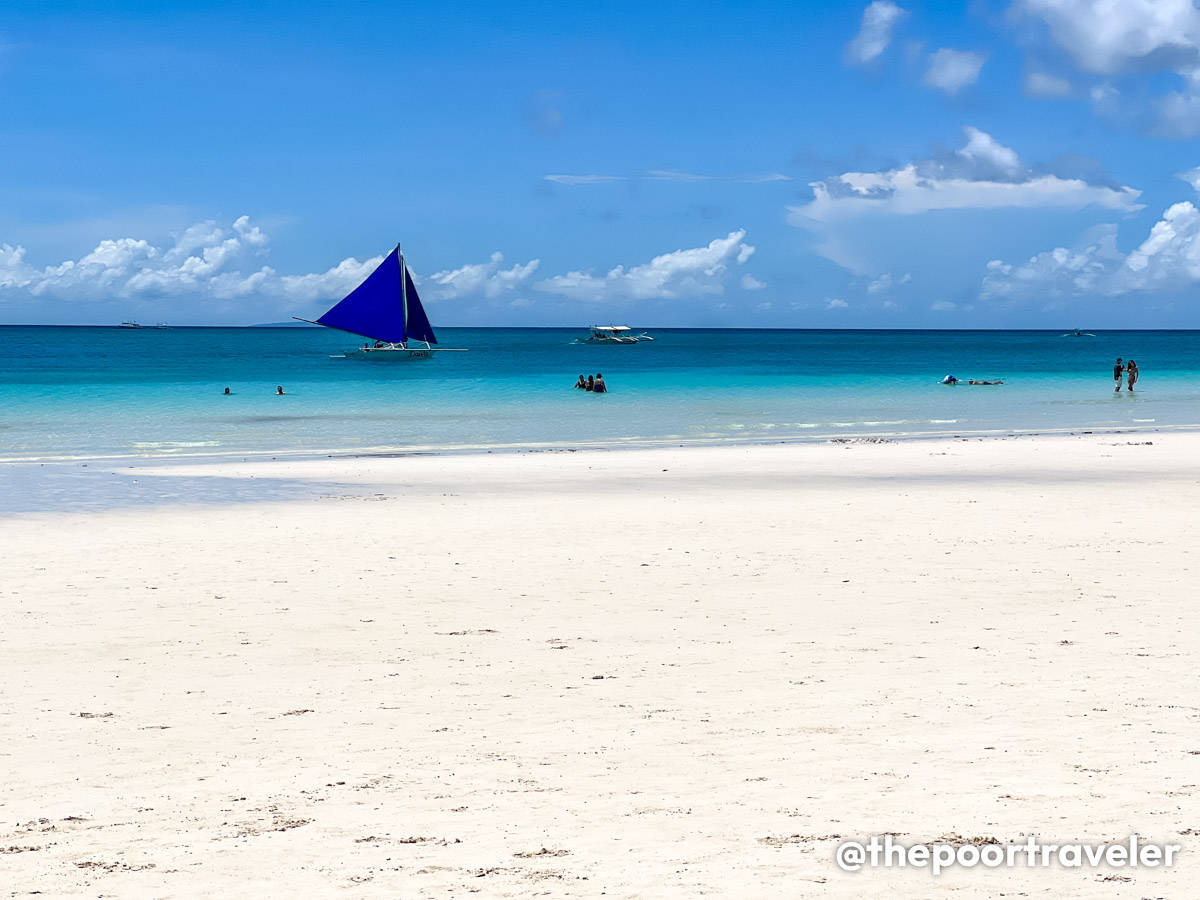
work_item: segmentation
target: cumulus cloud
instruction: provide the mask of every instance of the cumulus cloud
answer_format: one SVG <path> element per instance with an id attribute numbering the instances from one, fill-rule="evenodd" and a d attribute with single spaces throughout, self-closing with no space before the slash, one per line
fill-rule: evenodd
<path id="1" fill-rule="evenodd" d="M 1082 70 L 1095 74 L 1108 75 L 1147 64 L 1163 67 L 1191 66 L 1200 62 L 1200 11 L 1191 0 L 1015 0 L 1012 10 L 1015 17 L 1039 20 L 1045 25 L 1054 41 L 1065 50 Z"/>
<path id="2" fill-rule="evenodd" d="M 889 0 L 875 0 L 864 9 L 859 32 L 846 46 L 846 57 L 848 61 L 859 64 L 867 64 L 879 57 L 890 43 L 895 26 L 908 12 Z"/>
<path id="3" fill-rule="evenodd" d="M 1010 12 L 1016 20 L 1036 23 L 1082 72 L 1095 76 L 1122 76 L 1152 78 L 1158 73 L 1172 73 L 1182 79 L 1180 88 L 1154 97 L 1148 104 L 1143 100 L 1121 106 L 1119 94 L 1108 87 L 1099 102 L 1093 94 L 1093 104 L 1098 114 L 1154 122 L 1153 130 L 1176 138 L 1200 135 L 1200 10 L 1192 0 L 1015 0 Z M 1154 91 L 1153 81 L 1146 82 L 1150 92 Z"/>
<path id="4" fill-rule="evenodd" d="M 244 215 L 226 227 L 210 220 L 190 226 L 163 248 L 144 239 L 122 238 L 101 241 L 92 251 L 79 258 L 39 269 L 26 262 L 24 248 L 4 245 L 0 252 L 0 300 L 19 294 L 76 301 L 152 298 L 202 294 L 224 300 L 272 289 L 283 293 L 285 287 L 272 268 L 260 264 L 269 243 L 266 235 Z M 254 268 L 247 272 L 242 269 L 249 262 Z"/>
<path id="5" fill-rule="evenodd" d="M 868 294 L 884 294 L 890 291 L 893 287 L 906 284 L 911 281 L 911 274 L 907 273 L 901 276 L 897 277 L 889 273 L 884 273 L 867 284 L 867 290 Z"/>
<path id="6" fill-rule="evenodd" d="M 685 296 L 719 295 L 724 292 L 727 275 L 732 266 L 744 264 L 756 250 L 745 242 L 746 231 L 737 229 L 726 237 L 713 240 L 706 247 L 678 250 L 657 256 L 647 263 L 629 268 L 619 265 L 602 275 L 581 271 L 573 271 L 534 283 L 534 289 L 572 299 L 591 301 L 665 299 Z"/>
<path id="7" fill-rule="evenodd" d="M 384 259 L 381 255 L 362 260 L 347 258 L 324 272 L 299 275 L 279 276 L 279 289 L 273 291 L 274 285 L 265 285 L 268 289 L 263 293 L 279 293 L 286 300 L 297 303 L 309 303 L 319 301 L 335 301 L 344 296 L 365 279 Z M 273 270 L 266 270 L 274 277 Z"/>
<path id="8" fill-rule="evenodd" d="M 932 54 L 923 81 L 926 86 L 952 95 L 977 82 L 981 70 L 987 59 L 986 55 L 974 52 L 942 48 Z"/>
<path id="9" fill-rule="evenodd" d="M 1033 297 L 1052 298 L 1073 294 L 1104 293 L 1102 282 L 1107 282 L 1123 258 L 1116 250 L 1115 227 L 1107 226 L 1102 229 L 1093 231 L 1091 237 L 1075 249 L 1059 248 L 1037 254 L 1021 265 L 1011 265 L 995 259 L 988 263 L 981 291 L 981 298 L 989 299 Z"/>
<path id="10" fill-rule="evenodd" d="M 267 235 L 244 215 L 227 225 L 208 220 L 189 227 L 165 243 L 129 237 L 101 241 L 94 249 L 78 258 L 41 268 L 32 264 L 24 247 L 0 243 L 0 304 L 10 302 L 41 305 L 50 300 L 79 306 L 117 301 L 125 308 L 177 306 L 180 302 L 201 301 L 211 308 L 219 301 L 239 301 L 221 306 L 227 315 L 285 317 L 295 311 L 308 316 L 348 294 L 379 265 L 384 257 L 348 258 L 322 272 L 281 275 L 264 261 L 270 245 Z M 519 309 L 533 305 L 533 292 L 572 300 L 621 301 L 721 295 L 756 249 L 745 241 L 746 231 L 737 230 L 704 246 L 662 254 L 639 266 L 618 266 L 600 275 L 578 270 L 533 282 L 541 260 L 507 265 L 500 251 L 484 261 L 414 277 L 426 301 L 487 300 Z M 765 284 L 747 273 L 737 281 L 746 292 L 765 288 Z"/>
<path id="11" fill-rule="evenodd" d="M 844 300 L 836 298 L 826 298 L 825 303 L 826 309 L 829 310 L 845 309 L 849 307 L 849 304 Z"/>
<path id="12" fill-rule="evenodd" d="M 951 301 L 946 301 L 936 301 L 930 305 L 930 310 L 937 312 L 947 312 L 957 309 L 957 304 Z"/>
<path id="13" fill-rule="evenodd" d="M 1025 74 L 1024 85 L 1026 94 L 1033 97 L 1052 99 L 1062 98 L 1071 96 L 1073 88 L 1068 80 L 1041 71 L 1030 71 Z"/>
<path id="14" fill-rule="evenodd" d="M 76 259 L 41 268 L 29 264 L 25 247 L 0 244 L 0 302 L 29 297 L 84 303 L 111 301 L 156 301 L 181 299 L 228 300 L 247 298 L 274 302 L 274 308 L 282 313 L 318 302 L 333 302 L 348 293 L 378 266 L 384 257 L 348 258 L 322 272 L 282 276 L 263 262 L 269 248 L 269 237 L 245 215 L 226 226 L 210 220 L 190 226 L 162 247 L 144 239 L 124 238 L 102 240 L 93 250 Z M 504 268 L 502 254 L 496 252 L 487 263 L 438 272 L 421 280 L 423 296 L 432 301 L 470 296 L 492 299 L 516 290 L 530 280 L 540 261 Z"/>
<path id="15" fill-rule="evenodd" d="M 1140 191 L 1127 187 L 1093 184 L 1081 178 L 1064 178 L 1050 174 L 1036 174 L 1023 164 L 1016 153 L 977 128 L 965 128 L 966 145 L 948 156 L 909 164 L 903 167 L 879 172 L 848 172 L 809 184 L 815 196 L 807 205 L 789 208 L 789 223 L 799 226 L 833 222 L 871 215 L 908 215 L 946 209 L 1055 208 L 1077 209 L 1092 205 L 1125 211 L 1137 210 Z"/>
<path id="16" fill-rule="evenodd" d="M 452 270 L 439 271 L 422 280 L 422 288 L 427 282 L 431 287 L 430 295 L 440 299 L 451 299 L 467 296 L 480 296 L 493 299 L 516 289 L 529 280 L 540 265 L 540 259 L 534 259 L 523 265 L 517 264 L 507 269 L 501 268 L 504 256 L 499 252 L 494 252 L 487 263 L 468 265 Z"/>
<path id="17" fill-rule="evenodd" d="M 1036 254 L 1023 264 L 1012 264 L 999 260 L 990 260 L 982 283 L 981 296 L 986 299 L 1036 299 L 1078 296 L 1109 296 L 1176 289 L 1194 290 L 1200 282 L 1200 210 L 1194 202 L 1182 201 L 1170 206 L 1137 247 L 1127 255 L 1117 250 L 1117 226 L 1107 225 L 1094 229 L 1074 248 L 1059 247 Z M 1199 168 L 1182 173 L 1180 177 L 1196 189 L 1200 189 L 1200 172 Z"/>

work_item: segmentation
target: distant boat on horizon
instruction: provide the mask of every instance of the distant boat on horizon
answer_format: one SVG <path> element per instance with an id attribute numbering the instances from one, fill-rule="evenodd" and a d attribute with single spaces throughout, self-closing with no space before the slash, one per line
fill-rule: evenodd
<path id="1" fill-rule="evenodd" d="M 135 321 L 124 321 L 117 327 L 125 329 L 139 329 L 144 327 Z"/>
<path id="2" fill-rule="evenodd" d="M 437 339 L 422 304 L 399 244 L 361 284 L 315 321 L 293 316 L 296 320 L 324 326 L 368 338 L 373 342 L 334 358 L 410 359 L 415 358 L 431 358 L 434 352 L 465 352 L 465 348 L 449 348 L 433 347 Z M 425 346 L 411 346 L 411 342 L 419 342 Z"/>
<path id="3" fill-rule="evenodd" d="M 1093 333 L 1082 332 L 1080 329 L 1075 329 L 1061 336 L 1066 337 L 1092 337 L 1097 336 Z"/>
<path id="4" fill-rule="evenodd" d="M 576 343 L 605 344 L 620 344 L 624 345 L 656 340 L 644 332 L 639 335 L 632 334 L 632 329 L 627 326 L 619 326 L 611 325 L 607 326 L 591 325 L 588 337 L 581 339 L 577 339 Z"/>

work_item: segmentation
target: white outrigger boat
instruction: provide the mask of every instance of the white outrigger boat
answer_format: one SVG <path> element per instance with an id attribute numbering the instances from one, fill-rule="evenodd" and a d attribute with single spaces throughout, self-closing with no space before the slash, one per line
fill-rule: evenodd
<path id="1" fill-rule="evenodd" d="M 296 317 L 297 320 L 332 328 L 368 338 L 372 342 L 331 358 L 396 359 L 432 358 L 434 352 L 465 352 L 465 348 L 445 348 L 432 346 L 437 340 L 419 297 L 399 244 L 364 281 L 341 301 L 315 321 Z"/>
<path id="2" fill-rule="evenodd" d="M 588 337 L 577 341 L 579 343 L 606 344 L 632 344 L 647 341 L 654 341 L 655 339 L 644 332 L 637 335 L 632 334 L 632 329 L 627 326 L 607 326 L 591 325 Z"/>

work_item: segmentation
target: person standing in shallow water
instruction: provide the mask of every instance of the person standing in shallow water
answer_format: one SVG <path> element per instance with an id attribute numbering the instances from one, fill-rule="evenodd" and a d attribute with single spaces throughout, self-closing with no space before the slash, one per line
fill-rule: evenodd
<path id="1" fill-rule="evenodd" d="M 1115 384 L 1114 392 L 1119 392 L 1122 385 L 1122 375 L 1124 371 L 1123 358 L 1117 358 L 1114 367 L 1113 372 Z"/>
<path id="2" fill-rule="evenodd" d="M 1132 359 L 1126 364 L 1127 380 L 1127 391 L 1132 392 L 1139 377 L 1139 371 L 1136 362 Z"/>
<path id="3" fill-rule="evenodd" d="M 607 387 L 604 381 L 602 374 L 598 373 L 596 374 L 592 389 L 594 393 L 607 393 Z"/>
<path id="4" fill-rule="evenodd" d="M 591 393 L 594 389 L 594 377 L 589 375 L 586 383 L 583 389 Z"/>

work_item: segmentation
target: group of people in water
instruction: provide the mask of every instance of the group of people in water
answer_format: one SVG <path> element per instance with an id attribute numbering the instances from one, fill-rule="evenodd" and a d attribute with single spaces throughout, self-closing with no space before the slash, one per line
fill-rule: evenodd
<path id="1" fill-rule="evenodd" d="M 1132 392 L 1139 377 L 1139 371 L 1136 362 L 1131 359 L 1126 362 L 1121 358 L 1117 358 L 1113 369 L 1115 385 L 1114 392 L 1120 392 L 1124 380 L 1127 391 Z M 573 388 L 594 393 L 607 393 L 608 389 L 601 373 L 594 375 L 580 375 Z M 969 385 L 1004 385 L 1004 380 L 990 380 L 968 379 L 965 383 Z M 953 375 L 946 375 L 941 383 L 945 385 L 955 385 L 964 381 Z M 282 386 L 276 386 L 276 395 L 284 395 L 285 391 Z M 225 387 L 224 394 L 228 395 L 232 393 L 229 387 Z"/>
<path id="2" fill-rule="evenodd" d="M 1117 358 L 1113 370 L 1114 384 L 1115 382 L 1114 393 L 1119 393 L 1124 383 L 1127 392 L 1132 392 L 1139 377 L 1139 370 L 1136 362 L 1130 358 L 1127 362 L 1121 358 Z M 972 379 L 965 382 L 970 385 L 1004 385 L 1003 380 L 978 380 Z M 965 383 L 954 375 L 946 375 L 940 382 L 945 385 L 953 385 Z"/>
<path id="3" fill-rule="evenodd" d="M 589 375 L 587 376 L 581 374 L 573 388 L 595 393 L 606 393 L 608 389 L 604 381 L 602 374 L 598 373 L 594 376 Z"/>
<path id="4" fill-rule="evenodd" d="M 1122 387 L 1123 375 L 1127 377 L 1127 391 L 1132 392 L 1139 376 L 1138 366 L 1135 361 L 1131 359 L 1125 363 L 1122 358 L 1117 358 L 1114 367 L 1114 383 L 1115 381 L 1114 393 L 1119 393 Z"/>
<path id="5" fill-rule="evenodd" d="M 275 393 L 280 396 L 284 395 L 286 393 L 281 385 L 277 385 Z M 223 393 L 225 395 L 232 395 L 233 393 L 229 387 L 225 387 Z"/>

